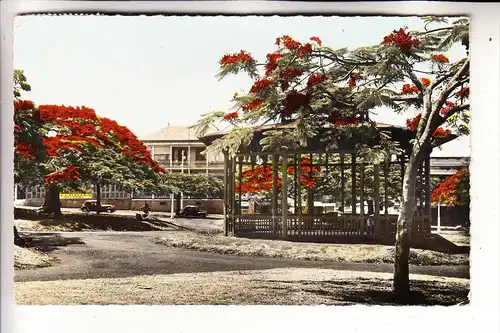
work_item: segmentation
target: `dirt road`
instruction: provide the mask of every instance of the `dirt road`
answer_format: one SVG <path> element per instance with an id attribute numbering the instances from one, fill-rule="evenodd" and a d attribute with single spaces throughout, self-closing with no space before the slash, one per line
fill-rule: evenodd
<path id="1" fill-rule="evenodd" d="M 278 268 L 327 268 L 341 270 L 383 272 L 393 272 L 392 264 L 375 264 L 340 262 L 314 262 L 224 255 L 169 248 L 153 242 L 154 238 L 163 235 L 163 231 L 151 232 L 63 232 L 57 233 L 35 232 L 23 233 L 34 237 L 36 242 L 43 245 L 44 250 L 53 254 L 60 258 L 60 262 L 54 266 L 30 270 L 16 270 L 15 275 L 15 281 L 38 281 L 126 277 L 145 275 L 243 270 L 256 270 Z M 410 273 L 465 278 L 469 278 L 469 266 L 442 267 L 422 266 L 411 266 Z"/>

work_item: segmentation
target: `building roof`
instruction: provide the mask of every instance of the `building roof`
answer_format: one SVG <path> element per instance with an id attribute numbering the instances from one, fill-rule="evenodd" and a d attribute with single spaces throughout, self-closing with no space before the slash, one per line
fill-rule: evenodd
<path id="1" fill-rule="evenodd" d="M 254 137 L 252 138 L 252 142 L 243 149 L 248 151 L 249 150 L 257 151 L 261 150 L 260 141 L 266 131 L 277 129 L 285 130 L 287 129 L 294 130 L 297 126 L 297 120 L 285 123 L 254 126 L 253 129 Z M 395 125 L 384 123 L 375 122 L 375 124 L 378 129 L 392 132 L 392 140 L 399 141 L 401 148 L 406 150 L 411 149 L 410 140 L 414 138 L 415 134 L 403 126 Z M 215 131 L 210 133 L 208 131 L 198 139 L 208 146 L 218 139 L 229 133 L 228 131 Z M 315 146 L 316 148 L 320 146 L 322 147 L 326 144 L 318 136 L 310 140 L 309 147 Z M 446 138 L 440 139 L 439 146 L 444 144 L 456 138 L 456 135 L 450 135 Z M 327 127 L 324 128 L 326 131 Z"/>
<path id="2" fill-rule="evenodd" d="M 142 141 L 165 141 L 169 142 L 180 141 L 199 141 L 198 137 L 197 137 L 195 128 L 189 128 L 189 126 L 174 126 L 170 125 L 155 132 L 141 136 L 140 139 Z M 218 129 L 214 127 L 208 129 L 207 133 L 213 133 L 218 131 Z"/>

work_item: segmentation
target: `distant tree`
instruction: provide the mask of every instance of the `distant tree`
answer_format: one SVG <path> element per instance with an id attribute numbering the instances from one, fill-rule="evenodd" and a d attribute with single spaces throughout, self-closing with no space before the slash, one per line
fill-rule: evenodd
<path id="1" fill-rule="evenodd" d="M 17 182 L 24 185 L 31 185 L 45 183 L 46 195 L 41 211 L 58 216 L 61 215 L 59 194 L 64 189 L 81 189 L 93 185 L 97 190 L 98 206 L 100 202 L 100 186 L 112 184 L 120 185 L 124 189 L 143 189 L 159 191 L 160 174 L 166 172 L 152 158 L 144 144 L 127 128 L 109 119 L 97 116 L 94 110 L 85 107 L 77 108 L 53 105 L 43 105 L 36 107 L 32 102 L 15 100 L 15 174 Z"/>
<path id="2" fill-rule="evenodd" d="M 433 203 L 440 203 L 444 205 L 459 206 L 469 207 L 470 203 L 470 180 L 468 167 L 459 170 L 445 180 L 439 183 L 431 193 L 431 199 Z"/>
<path id="3" fill-rule="evenodd" d="M 176 201 L 175 206 L 175 210 L 178 214 L 180 210 L 181 193 L 186 196 L 197 198 L 222 198 L 223 194 L 224 186 L 223 182 L 215 176 L 204 174 L 190 174 L 175 172 L 171 172 L 162 175 L 161 188 L 160 192 L 163 194 L 173 193 Z"/>

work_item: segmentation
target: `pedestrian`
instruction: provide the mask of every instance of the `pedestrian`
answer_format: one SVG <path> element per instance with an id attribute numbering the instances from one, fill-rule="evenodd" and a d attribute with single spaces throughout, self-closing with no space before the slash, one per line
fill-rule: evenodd
<path id="1" fill-rule="evenodd" d="M 141 208 L 141 209 L 143 212 L 144 213 L 143 218 L 147 218 L 149 214 L 149 206 L 147 202 L 145 201 L 144 205 Z"/>

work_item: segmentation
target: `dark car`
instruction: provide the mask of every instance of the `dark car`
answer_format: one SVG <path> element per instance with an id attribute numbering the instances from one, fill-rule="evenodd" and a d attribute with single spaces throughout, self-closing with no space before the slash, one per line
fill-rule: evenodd
<path id="1" fill-rule="evenodd" d="M 204 218 L 208 216 L 207 211 L 203 210 L 196 206 L 187 206 L 183 208 L 179 215 L 179 217 L 199 217 Z"/>
<path id="2" fill-rule="evenodd" d="M 82 212 L 89 212 L 93 211 L 97 212 L 97 201 L 95 200 L 87 200 L 81 207 Z M 112 213 L 116 211 L 116 209 L 114 205 L 108 204 L 101 204 L 100 212 L 105 212 Z"/>

